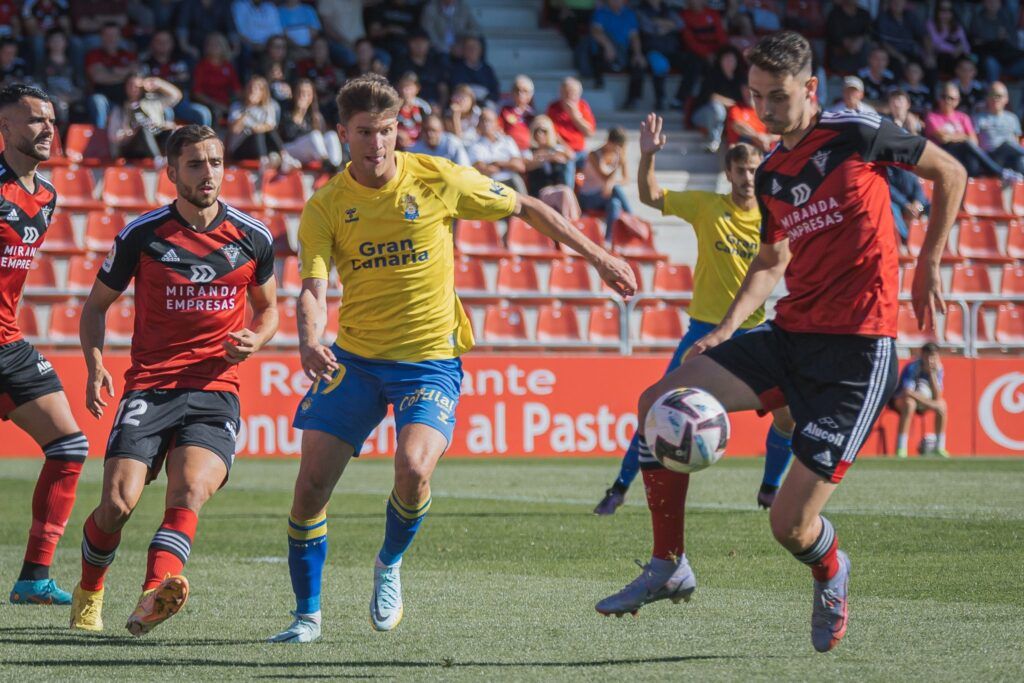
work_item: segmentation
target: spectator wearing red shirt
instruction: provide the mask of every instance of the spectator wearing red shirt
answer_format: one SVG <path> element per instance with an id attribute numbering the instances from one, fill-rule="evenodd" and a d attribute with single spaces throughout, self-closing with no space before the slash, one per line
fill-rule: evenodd
<path id="1" fill-rule="evenodd" d="M 230 47 L 226 38 L 220 33 L 212 33 L 207 36 L 204 48 L 205 54 L 203 60 L 197 65 L 194 76 L 192 95 L 193 100 L 210 108 L 216 122 L 224 118 L 233 100 L 237 99 L 241 86 L 238 75 L 230 61 Z"/>
<path id="2" fill-rule="evenodd" d="M 720 16 L 716 11 L 706 8 L 706 0 L 689 0 L 688 8 L 679 12 L 684 25 L 681 34 L 683 53 L 690 56 L 689 60 L 681 66 L 682 75 L 678 99 L 683 100 L 692 95 L 698 82 L 713 63 L 717 53 L 728 44 L 728 37 Z"/>
<path id="3" fill-rule="evenodd" d="M 175 117 L 194 124 L 212 126 L 212 114 L 207 106 L 191 102 L 189 94 L 192 88 L 192 74 L 195 66 L 193 60 L 178 49 L 173 33 L 168 29 L 163 29 L 154 33 L 151 39 L 149 53 L 143 56 L 142 71 L 143 76 L 153 76 L 164 80 L 175 86 L 181 92 L 181 97 L 174 109 Z"/>
<path id="4" fill-rule="evenodd" d="M 532 103 L 534 92 L 534 82 L 527 76 L 522 74 L 515 77 L 512 90 L 512 102 L 501 109 L 500 116 L 500 121 L 503 131 L 515 141 L 520 150 L 530 149 L 532 142 L 530 127 L 535 115 Z"/>
<path id="5" fill-rule="evenodd" d="M 589 105 L 582 97 L 582 85 L 579 80 L 570 77 L 563 80 L 560 90 L 560 98 L 549 105 L 546 113 L 552 120 L 559 136 L 576 155 L 576 165 L 580 166 L 586 161 L 586 140 L 596 131 L 596 121 Z"/>
<path id="6" fill-rule="evenodd" d="M 419 139 L 424 121 L 432 112 L 430 105 L 418 96 L 419 92 L 419 83 L 418 78 L 414 72 L 408 72 L 397 82 L 397 88 L 402 97 L 402 105 L 397 116 L 398 128 L 398 144 L 401 149 L 406 150 L 412 147 Z"/>
<path id="7" fill-rule="evenodd" d="M 111 105 L 121 105 L 125 98 L 125 82 L 138 70 L 139 66 L 136 54 L 123 48 L 121 44 L 121 28 L 117 23 L 111 22 L 104 25 L 100 33 L 101 46 L 90 51 L 85 58 L 85 70 L 92 92 L 89 103 L 90 114 L 95 125 L 105 129 Z"/>
<path id="8" fill-rule="evenodd" d="M 71 23 L 68 14 L 69 8 L 67 0 L 26 0 L 21 9 L 21 18 L 26 42 L 30 44 L 33 61 L 33 65 L 37 70 L 45 62 L 46 50 L 46 37 L 52 30 L 61 29 L 67 37 L 71 32 Z M 9 23 L 9 18 L 0 16 L 0 23 Z"/>

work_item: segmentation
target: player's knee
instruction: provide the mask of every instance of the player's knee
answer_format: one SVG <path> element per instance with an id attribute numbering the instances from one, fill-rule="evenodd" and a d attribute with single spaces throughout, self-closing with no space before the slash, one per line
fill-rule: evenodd
<path id="1" fill-rule="evenodd" d="M 424 461 L 411 461 L 396 467 L 395 476 L 395 488 L 403 500 L 418 499 L 421 493 L 429 488 L 431 469 Z"/>
<path id="2" fill-rule="evenodd" d="M 917 408 L 917 403 L 913 398 L 906 396 L 897 399 L 897 407 L 902 414 L 907 414 L 915 412 Z"/>
<path id="3" fill-rule="evenodd" d="M 100 506 L 95 510 L 94 515 L 96 522 L 100 528 L 110 531 L 120 529 L 129 519 L 133 511 L 132 505 L 123 497 L 118 495 L 114 495 L 101 502 Z"/>
<path id="4" fill-rule="evenodd" d="M 212 492 L 207 485 L 203 483 L 190 482 L 171 492 L 167 497 L 167 501 L 168 507 L 175 507 L 186 508 L 197 513 L 212 495 Z"/>
<path id="5" fill-rule="evenodd" d="M 798 550 L 808 545 L 808 530 L 796 519 L 773 506 L 770 517 L 771 532 L 778 543 L 790 550 Z"/>
<path id="6" fill-rule="evenodd" d="M 316 516 L 326 505 L 330 497 L 331 489 L 326 483 L 314 478 L 298 479 L 295 488 L 293 507 L 293 513 L 304 519 Z"/>

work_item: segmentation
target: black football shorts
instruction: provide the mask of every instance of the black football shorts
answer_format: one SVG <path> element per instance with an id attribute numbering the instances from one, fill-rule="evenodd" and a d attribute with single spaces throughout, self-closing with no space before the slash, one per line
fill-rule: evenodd
<path id="1" fill-rule="evenodd" d="M 60 392 L 63 388 L 55 370 L 47 359 L 24 339 L 0 346 L 0 415 L 5 419 L 14 408 L 51 393 Z"/>

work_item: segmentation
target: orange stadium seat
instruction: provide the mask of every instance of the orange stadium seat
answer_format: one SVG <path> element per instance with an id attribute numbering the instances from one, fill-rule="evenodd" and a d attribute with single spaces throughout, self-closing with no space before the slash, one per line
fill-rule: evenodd
<path id="1" fill-rule="evenodd" d="M 135 309 L 134 300 L 129 297 L 121 297 L 108 309 L 106 317 L 107 339 L 112 344 L 128 346 L 134 333 Z"/>
<path id="2" fill-rule="evenodd" d="M 103 207 L 103 203 L 95 199 L 95 185 L 91 172 L 85 169 L 70 167 L 57 167 L 52 170 L 51 181 L 58 193 L 58 205 L 63 208 L 83 210 L 98 209 Z"/>
<path id="3" fill-rule="evenodd" d="M 633 260 L 626 260 L 634 274 L 637 285 L 637 292 L 645 291 L 644 290 L 643 274 L 639 263 Z M 602 279 L 601 291 L 605 293 L 615 293 Z"/>
<path id="4" fill-rule="evenodd" d="M 541 306 L 538 311 L 537 332 L 537 341 L 546 342 L 580 341 L 581 337 L 575 305 L 563 305 L 559 300 L 552 303 Z"/>
<path id="5" fill-rule="evenodd" d="M 997 179 L 985 178 L 971 178 L 968 182 L 962 208 L 963 212 L 969 216 L 1001 219 L 1005 220 L 1013 217 L 1006 212 L 1003 202 L 1001 183 Z"/>
<path id="6" fill-rule="evenodd" d="M 460 296 L 464 293 L 470 292 L 474 293 L 487 292 L 487 283 L 484 270 L 481 261 L 461 253 L 455 260 L 455 287 Z M 475 297 L 473 301 L 480 301 Z"/>
<path id="7" fill-rule="evenodd" d="M 954 266 L 950 290 L 951 294 L 990 294 L 994 292 L 987 269 L 984 265 L 977 265 L 970 263 L 965 263 Z"/>
<path id="8" fill-rule="evenodd" d="M 1024 344 L 1024 306 L 1009 303 L 999 304 L 997 311 L 994 337 L 996 342 L 1008 344 Z"/>
<path id="9" fill-rule="evenodd" d="M 653 242 L 653 231 L 649 223 L 636 218 L 639 224 L 646 227 L 646 234 L 642 235 L 630 228 L 622 219 L 617 219 L 612 228 L 612 246 L 615 251 L 625 258 L 632 260 L 651 261 L 666 260 L 667 256 L 657 251 Z"/>
<path id="10" fill-rule="evenodd" d="M 296 170 L 284 174 L 273 170 L 267 170 L 262 177 L 262 186 L 263 206 L 269 209 L 288 212 L 300 213 L 305 205 L 306 201 L 301 172 Z"/>
<path id="11" fill-rule="evenodd" d="M 589 293 L 593 291 L 588 265 L 584 260 L 567 256 L 552 261 L 549 276 L 548 291 L 553 294 L 580 294 Z"/>
<path id="12" fill-rule="evenodd" d="M 297 344 L 298 340 L 298 329 L 296 300 L 290 297 L 279 299 L 277 304 L 279 319 L 279 325 L 278 330 L 274 338 L 274 344 L 282 346 Z"/>
<path id="13" fill-rule="evenodd" d="M 76 238 L 70 214 L 64 211 L 55 211 L 45 234 L 45 240 L 41 248 L 41 252 L 57 255 L 66 255 L 81 254 L 85 251 Z"/>
<path id="14" fill-rule="evenodd" d="M 908 234 L 907 248 L 909 253 L 915 260 L 919 253 L 924 240 L 927 225 L 926 221 L 918 219 L 912 219 L 908 225 Z M 949 241 L 948 239 L 941 257 L 942 264 L 955 263 L 963 261 L 963 257 L 953 254 Z"/>
<path id="15" fill-rule="evenodd" d="M 513 216 L 508 219 L 508 228 L 506 236 L 507 249 L 512 253 L 531 258 L 551 259 L 558 258 L 561 254 L 554 241 L 533 228 L 520 218 Z"/>
<path id="16" fill-rule="evenodd" d="M 314 192 L 318 190 L 324 186 L 334 177 L 332 173 L 324 172 L 319 174 L 318 174 L 314 180 L 312 188 Z"/>
<path id="17" fill-rule="evenodd" d="M 257 200 L 255 188 L 249 172 L 239 168 L 229 168 L 225 170 L 221 187 L 220 198 L 228 204 L 244 212 L 257 211 L 261 206 Z"/>
<path id="18" fill-rule="evenodd" d="M 84 296 L 88 294 L 96 280 L 96 276 L 102 264 L 103 257 L 93 254 L 80 255 L 69 258 L 66 287 L 73 296 Z"/>
<path id="19" fill-rule="evenodd" d="M 1014 184 L 1011 203 L 1012 213 L 1019 217 L 1024 216 L 1024 182 L 1018 182 Z"/>
<path id="20" fill-rule="evenodd" d="M 539 285 L 536 269 L 532 261 L 516 256 L 500 260 L 498 270 L 496 291 L 501 295 L 509 294 L 536 293 L 541 291 Z"/>
<path id="21" fill-rule="evenodd" d="M 595 343 L 619 342 L 621 338 L 620 319 L 620 308 L 612 302 L 605 302 L 604 304 L 591 306 L 588 327 L 588 340 Z"/>
<path id="22" fill-rule="evenodd" d="M 92 252 L 105 253 L 110 250 L 117 235 L 125 226 L 124 214 L 120 211 L 115 210 L 89 211 L 85 235 L 85 250 Z"/>
<path id="23" fill-rule="evenodd" d="M 898 341 L 905 344 L 922 344 L 929 341 L 938 341 L 934 332 L 918 330 L 918 322 L 912 306 L 909 302 L 900 302 L 898 312 L 898 327 L 897 329 Z"/>
<path id="24" fill-rule="evenodd" d="M 682 336 L 682 327 L 678 307 L 664 304 L 666 302 L 658 302 L 655 306 L 644 307 L 641 319 L 639 337 L 641 342 L 678 342 Z"/>
<path id="25" fill-rule="evenodd" d="M 298 258 L 295 256 L 289 256 L 282 259 L 281 274 L 279 281 L 280 288 L 287 291 L 289 295 L 296 295 L 301 290 L 302 282 L 299 271 Z"/>
<path id="26" fill-rule="evenodd" d="M 1004 265 L 1001 279 L 1000 294 L 1008 296 L 1019 296 L 1024 295 L 1024 264 L 1018 263 Z"/>
<path id="27" fill-rule="evenodd" d="M 508 252 L 503 245 L 500 238 L 497 225 L 494 221 L 474 220 L 459 220 L 455 227 L 455 241 L 456 249 L 462 253 L 485 258 L 496 259 L 507 256 Z"/>
<path id="28" fill-rule="evenodd" d="M 900 292 L 904 294 L 910 294 L 912 290 L 912 283 L 916 270 L 916 263 L 910 263 L 903 267 L 901 271 L 901 277 Z"/>
<path id="29" fill-rule="evenodd" d="M 977 318 L 975 324 L 975 340 L 979 342 L 990 342 L 994 341 L 985 318 L 983 314 L 986 309 L 993 310 L 989 305 L 989 307 L 983 306 L 978 312 Z"/>
<path id="30" fill-rule="evenodd" d="M 155 195 L 157 205 L 165 205 L 170 203 L 175 200 L 177 193 L 176 187 L 169 177 L 165 169 L 157 173 L 158 180 Z"/>
<path id="31" fill-rule="evenodd" d="M 35 309 L 32 305 L 27 305 L 23 304 L 19 309 L 17 313 L 17 322 L 18 328 L 25 337 L 32 339 L 40 337 L 40 332 L 38 324 L 38 320 Z"/>
<path id="32" fill-rule="evenodd" d="M 70 162 L 90 166 L 106 165 L 113 162 L 110 152 L 110 143 L 105 130 L 88 124 L 71 124 L 68 128 L 64 143 L 64 154 Z"/>
<path id="33" fill-rule="evenodd" d="M 933 194 L 934 182 L 930 180 L 923 178 L 918 178 L 921 187 L 923 192 L 927 199 L 931 202 Z"/>
<path id="34" fill-rule="evenodd" d="M 141 168 L 133 166 L 106 167 L 103 176 L 103 185 L 101 193 L 101 200 L 109 207 L 132 211 L 147 211 L 155 206 L 148 198 L 146 187 Z"/>
<path id="35" fill-rule="evenodd" d="M 81 302 L 75 298 L 66 302 L 54 304 L 50 309 L 48 337 L 55 342 L 79 342 L 79 323 L 81 311 Z"/>
<path id="36" fill-rule="evenodd" d="M 59 285 L 53 263 L 49 258 L 34 258 L 26 278 L 24 292 L 25 297 L 38 301 L 43 300 L 62 300 L 68 297 L 63 290 L 58 290 Z"/>
<path id="37" fill-rule="evenodd" d="M 1024 259 L 1024 222 L 1015 220 L 1009 222 L 1008 227 L 1006 253 L 1009 257 L 1016 259 Z"/>
<path id="38" fill-rule="evenodd" d="M 599 245 L 605 245 L 605 228 L 604 223 L 599 217 L 588 215 L 584 215 L 572 222 L 587 238 Z M 564 253 L 576 255 L 576 252 L 564 244 L 559 244 L 560 248 Z"/>
<path id="39" fill-rule="evenodd" d="M 503 302 L 499 304 L 488 305 L 485 312 L 484 321 L 483 337 L 485 342 L 529 341 L 524 312 L 521 306 Z"/>
<path id="40" fill-rule="evenodd" d="M 944 339 L 947 343 L 958 344 L 964 344 L 966 339 L 964 331 L 964 313 L 962 308 L 958 303 L 948 302 L 944 319 Z"/>
<path id="41" fill-rule="evenodd" d="M 688 294 L 693 295 L 693 274 L 689 265 L 681 264 L 673 264 L 666 262 L 658 262 L 655 266 L 652 292 L 661 293 Z"/>
<path id="42" fill-rule="evenodd" d="M 999 242 L 994 221 L 986 219 L 978 220 L 965 219 L 959 222 L 959 232 L 957 253 L 961 256 L 972 260 L 990 263 L 1005 263 L 1013 260 L 1003 254 L 999 246 Z"/>

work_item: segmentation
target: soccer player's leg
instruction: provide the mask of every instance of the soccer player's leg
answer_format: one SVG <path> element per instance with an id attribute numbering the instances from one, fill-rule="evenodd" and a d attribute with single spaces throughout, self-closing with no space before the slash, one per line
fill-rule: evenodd
<path id="1" fill-rule="evenodd" d="M 783 478 L 792 458 L 792 441 L 794 422 L 787 408 L 783 407 L 772 411 L 773 422 L 766 436 L 766 457 L 762 480 L 756 499 L 757 505 L 765 509 L 771 508 Z"/>
<path id="2" fill-rule="evenodd" d="M 896 451 L 895 453 L 897 458 L 904 458 L 908 457 L 908 450 L 909 432 L 912 420 L 914 416 L 918 411 L 918 403 L 912 398 L 904 394 L 900 394 L 892 398 L 891 405 L 895 408 L 899 415 L 896 440 Z"/>

